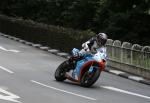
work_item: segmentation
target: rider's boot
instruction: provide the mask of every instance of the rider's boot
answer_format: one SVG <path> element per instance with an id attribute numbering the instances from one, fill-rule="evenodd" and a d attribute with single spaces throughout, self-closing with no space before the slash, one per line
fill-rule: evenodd
<path id="1" fill-rule="evenodd" d="M 66 73 L 65 76 L 68 80 L 70 80 L 74 82 L 79 82 L 79 81 L 73 78 L 69 75 Z"/>

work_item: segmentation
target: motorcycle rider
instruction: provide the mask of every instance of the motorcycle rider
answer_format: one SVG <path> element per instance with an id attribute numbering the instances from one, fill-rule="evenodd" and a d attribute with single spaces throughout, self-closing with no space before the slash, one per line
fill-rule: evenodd
<path id="1" fill-rule="evenodd" d="M 88 54 L 94 54 L 98 51 L 96 50 L 100 51 L 100 52 L 105 54 L 104 58 L 103 59 L 105 63 L 107 59 L 106 48 L 105 46 L 107 41 L 107 35 L 104 33 L 97 33 L 99 34 L 95 34 L 97 35 L 93 37 L 89 40 L 82 44 L 82 49 L 80 50 L 78 55 L 81 56 Z M 76 65 L 76 62 L 79 60 L 77 60 L 73 63 L 72 59 L 71 61 L 70 59 L 71 63 L 72 63 Z M 66 75 L 67 78 L 73 80 L 69 75 Z"/>
<path id="2" fill-rule="evenodd" d="M 82 44 L 82 48 L 80 52 L 78 53 L 83 54 L 95 54 L 97 51 L 97 49 L 101 51 L 99 52 L 102 52 L 106 54 L 106 49 L 105 45 L 107 41 L 107 35 L 104 33 L 99 33 L 97 34 L 96 35 L 96 36 L 91 38 L 91 39 L 86 42 Z"/>

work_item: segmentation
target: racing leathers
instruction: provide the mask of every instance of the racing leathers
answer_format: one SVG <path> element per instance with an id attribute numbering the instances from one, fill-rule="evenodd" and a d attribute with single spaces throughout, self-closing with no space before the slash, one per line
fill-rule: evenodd
<path id="1" fill-rule="evenodd" d="M 82 48 L 79 53 L 82 54 L 94 54 L 98 52 L 96 51 L 99 51 L 104 54 L 103 58 L 106 62 L 107 60 L 107 56 L 106 49 L 105 45 L 99 46 L 96 41 L 96 38 L 94 37 L 92 38 L 86 42 L 82 44 Z"/>

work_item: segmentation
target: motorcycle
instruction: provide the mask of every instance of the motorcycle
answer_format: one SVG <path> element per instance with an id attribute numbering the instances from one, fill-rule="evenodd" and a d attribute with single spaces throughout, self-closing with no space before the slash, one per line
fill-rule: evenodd
<path id="1" fill-rule="evenodd" d="M 55 79 L 58 81 L 70 80 L 77 83 L 82 86 L 85 87 L 89 87 L 93 85 L 98 79 L 101 73 L 104 69 L 106 64 L 106 54 L 105 54 L 98 49 L 97 48 L 97 52 L 95 54 L 91 54 L 79 55 L 80 54 L 78 49 L 74 48 L 72 51 L 72 56 L 70 58 L 59 65 L 55 72 Z"/>

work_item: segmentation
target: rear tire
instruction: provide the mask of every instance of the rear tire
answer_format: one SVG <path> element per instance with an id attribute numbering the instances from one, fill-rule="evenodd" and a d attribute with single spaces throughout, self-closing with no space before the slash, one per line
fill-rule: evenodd
<path id="1" fill-rule="evenodd" d="M 55 79 L 58 81 L 62 81 L 66 80 L 66 79 L 65 75 L 67 70 L 68 64 L 67 66 L 67 61 L 64 61 L 63 63 L 59 65 L 55 72 Z"/>
<path id="2" fill-rule="evenodd" d="M 80 82 L 81 84 L 81 86 L 86 87 L 90 87 L 91 86 L 96 82 L 100 75 L 100 70 L 96 68 L 94 68 L 94 73 L 90 74 L 89 73 L 87 68 L 87 71 L 84 72 Z"/>

